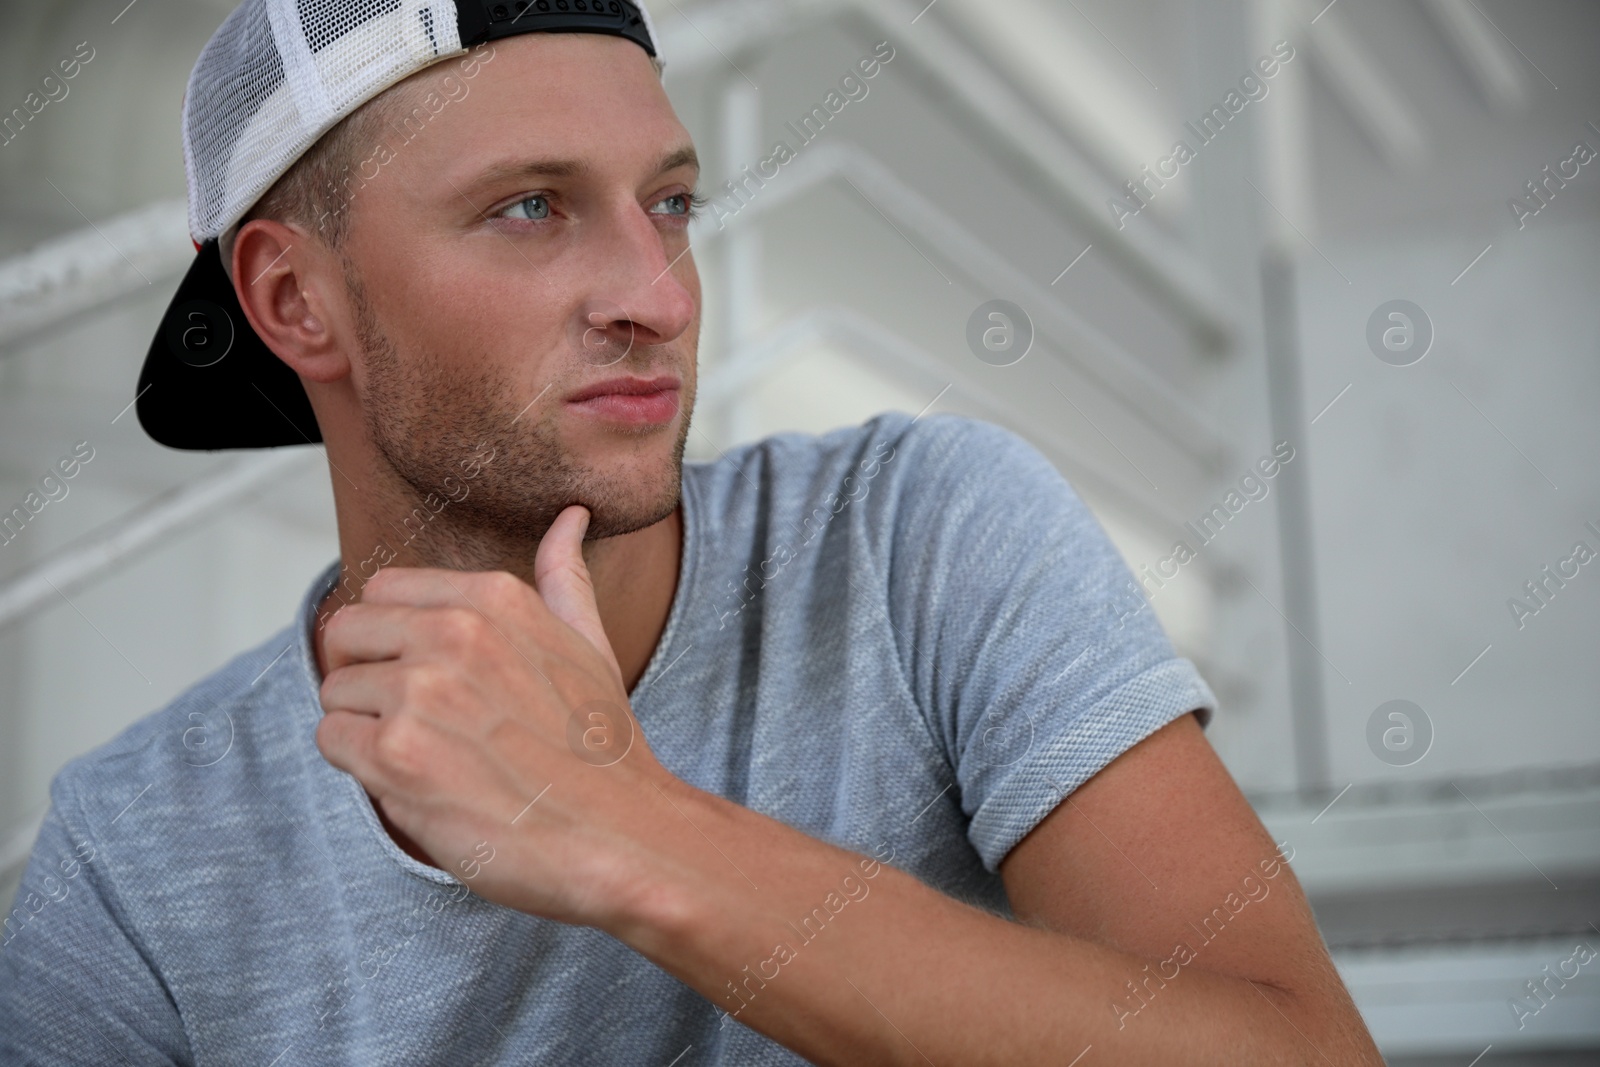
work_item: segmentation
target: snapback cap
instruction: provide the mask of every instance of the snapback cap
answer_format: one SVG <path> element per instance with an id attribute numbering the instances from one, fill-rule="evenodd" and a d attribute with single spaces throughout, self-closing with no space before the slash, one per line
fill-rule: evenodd
<path id="1" fill-rule="evenodd" d="M 321 434 L 298 376 L 253 332 L 222 263 L 219 239 L 331 128 L 373 97 L 412 74 L 496 39 L 532 32 L 584 32 L 623 36 L 657 57 L 655 29 L 643 5 L 625 0 L 245 0 L 228 16 L 204 48 L 188 81 L 182 118 L 191 238 L 198 252 L 153 337 L 139 378 L 135 405 L 140 424 L 153 439 L 172 448 L 198 450 L 263 448 L 320 442 Z"/>

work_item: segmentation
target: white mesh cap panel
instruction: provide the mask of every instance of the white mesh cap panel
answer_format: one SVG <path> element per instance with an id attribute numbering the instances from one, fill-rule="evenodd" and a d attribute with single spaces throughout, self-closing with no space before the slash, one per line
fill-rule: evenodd
<path id="1" fill-rule="evenodd" d="M 241 217 L 302 154 L 343 117 L 386 88 L 430 64 L 462 52 L 454 0 L 245 0 L 224 22 L 200 55 L 186 93 L 183 118 L 191 235 L 200 242 L 218 236 Z"/>

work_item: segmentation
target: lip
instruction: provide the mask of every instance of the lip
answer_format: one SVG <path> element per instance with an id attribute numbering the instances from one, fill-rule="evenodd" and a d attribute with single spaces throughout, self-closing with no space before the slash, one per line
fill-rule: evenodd
<path id="1" fill-rule="evenodd" d="M 567 397 L 566 404 L 586 415 L 608 421 L 635 424 L 667 423 L 677 415 L 679 405 L 680 381 L 676 376 L 666 375 L 652 378 L 619 377 L 591 384 Z"/>
<path id="2" fill-rule="evenodd" d="M 567 399 L 567 403 L 579 403 L 608 395 L 641 396 L 666 391 L 677 391 L 680 387 L 680 380 L 672 374 L 649 379 L 630 377 L 619 377 L 592 384 L 570 395 Z"/>

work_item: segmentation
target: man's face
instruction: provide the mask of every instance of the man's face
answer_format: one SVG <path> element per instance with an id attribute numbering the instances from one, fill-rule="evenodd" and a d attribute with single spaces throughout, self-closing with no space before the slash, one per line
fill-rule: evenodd
<path id="1" fill-rule="evenodd" d="M 565 507 L 578 502 L 591 509 L 590 539 L 627 533 L 666 518 L 676 506 L 695 383 L 700 291 L 687 233 L 689 200 L 698 176 L 687 132 L 675 116 L 645 51 L 627 40 L 592 34 L 530 34 L 495 42 L 491 58 L 468 77 L 452 62 L 417 75 L 405 89 L 436 88 L 432 114 L 420 91 L 381 136 L 390 153 L 367 165 L 352 201 L 344 258 L 361 352 L 353 353 L 352 379 L 375 451 L 419 494 L 443 493 L 446 476 L 460 482 L 462 458 L 495 450 L 452 515 L 504 535 L 537 537 Z M 584 398 L 599 389 L 647 392 Z"/>

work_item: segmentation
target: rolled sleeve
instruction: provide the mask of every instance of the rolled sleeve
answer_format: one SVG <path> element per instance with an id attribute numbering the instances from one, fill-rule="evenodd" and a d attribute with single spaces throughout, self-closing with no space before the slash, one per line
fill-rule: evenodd
<path id="1" fill-rule="evenodd" d="M 1154 666 L 1112 692 L 1046 742 L 1035 746 L 990 788 L 972 818 L 967 836 L 989 870 L 996 870 L 1004 856 L 1053 810 L 1064 798 L 1124 752 L 1171 721 L 1198 709 L 1205 719 L 1214 707 L 1215 698 L 1190 660 L 1175 657 Z"/>

